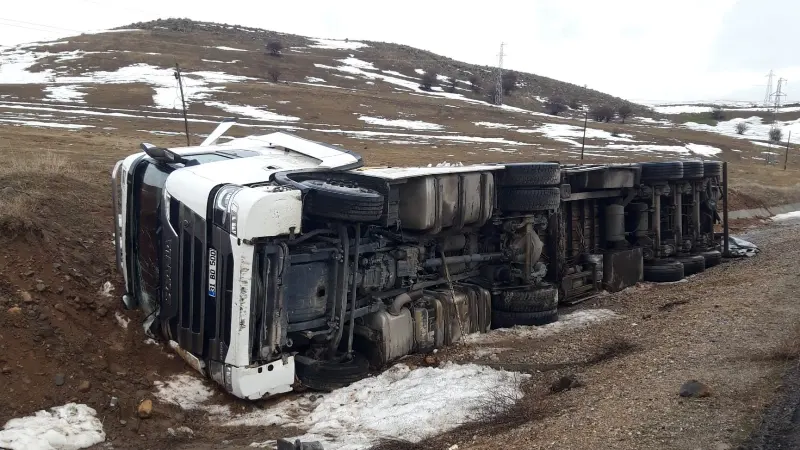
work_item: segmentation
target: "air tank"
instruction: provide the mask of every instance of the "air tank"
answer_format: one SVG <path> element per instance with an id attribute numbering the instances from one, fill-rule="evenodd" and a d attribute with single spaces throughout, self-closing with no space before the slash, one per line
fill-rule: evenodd
<path id="1" fill-rule="evenodd" d="M 615 204 L 606 206 L 605 211 L 605 238 L 608 243 L 613 243 L 625 240 L 624 211 L 624 206 Z"/>

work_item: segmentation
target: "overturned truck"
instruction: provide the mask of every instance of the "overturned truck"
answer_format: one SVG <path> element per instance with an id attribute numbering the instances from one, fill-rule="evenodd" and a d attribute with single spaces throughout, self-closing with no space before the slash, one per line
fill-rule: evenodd
<path id="1" fill-rule="evenodd" d="M 566 300 L 584 298 L 606 288 L 617 290 L 641 280 L 647 244 L 633 238 L 639 230 L 626 229 L 625 211 L 643 191 L 640 166 L 561 167 L 558 163 L 499 164 L 449 167 L 363 168 L 360 156 L 339 148 L 280 133 L 216 142 L 230 124 L 223 124 L 199 146 L 168 149 L 143 143 L 142 151 L 118 162 L 113 171 L 117 261 L 125 282 L 124 307 L 144 311 L 146 331 L 165 340 L 192 366 L 240 398 L 255 399 L 290 391 L 297 384 L 324 391 L 348 384 L 405 355 L 451 345 L 468 334 L 517 325 L 542 325 L 558 320 L 559 294 Z"/>

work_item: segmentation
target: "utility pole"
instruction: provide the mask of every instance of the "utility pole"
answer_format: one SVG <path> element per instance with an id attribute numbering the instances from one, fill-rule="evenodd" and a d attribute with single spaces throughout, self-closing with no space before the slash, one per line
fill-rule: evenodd
<path id="1" fill-rule="evenodd" d="M 187 147 L 192 145 L 190 143 L 190 138 L 188 124 L 187 112 L 182 83 L 181 70 L 178 63 L 176 61 L 175 67 L 174 76 L 177 80 L 179 85 L 181 97 L 183 114 L 184 119 L 186 139 L 187 143 Z"/>
<path id="2" fill-rule="evenodd" d="M 584 153 L 585 143 L 586 131 L 588 120 L 588 108 L 586 108 L 585 112 L 585 116 L 583 134 L 581 153 L 580 160 L 584 160 Z"/>
<path id="3" fill-rule="evenodd" d="M 500 51 L 498 55 L 499 59 L 497 73 L 496 72 L 494 103 L 497 105 L 503 105 L 503 90 L 502 81 L 503 69 L 504 47 L 505 44 L 501 42 Z"/>
<path id="4" fill-rule="evenodd" d="M 777 87 L 776 91 L 771 96 L 774 97 L 773 114 L 773 122 L 774 122 L 779 109 L 781 105 L 781 98 L 788 94 L 783 93 L 782 90 L 784 84 L 787 80 L 783 78 L 779 78 L 777 83 Z"/>
<path id="5" fill-rule="evenodd" d="M 767 75 L 768 79 L 765 95 L 763 103 L 764 107 L 768 107 L 770 105 L 771 101 L 773 84 L 773 80 L 774 74 L 773 70 L 770 70 L 769 74 Z"/>
<path id="6" fill-rule="evenodd" d="M 785 156 L 784 171 L 787 169 L 790 143 L 791 135 L 791 131 L 790 129 L 788 135 L 787 139 Z"/>

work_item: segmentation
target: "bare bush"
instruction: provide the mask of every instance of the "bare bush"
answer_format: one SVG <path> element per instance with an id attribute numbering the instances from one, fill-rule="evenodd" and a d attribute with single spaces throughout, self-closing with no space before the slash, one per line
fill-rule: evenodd
<path id="1" fill-rule="evenodd" d="M 456 75 L 451 75 L 453 76 L 448 77 L 447 84 L 447 92 L 451 93 L 455 93 L 456 91 L 458 81 Z"/>
<path id="2" fill-rule="evenodd" d="M 592 108 L 589 113 L 593 120 L 600 122 L 609 122 L 614 118 L 615 114 L 614 108 L 610 106 L 606 105 L 600 105 Z"/>
<path id="3" fill-rule="evenodd" d="M 619 129 L 613 129 L 611 133 L 612 137 L 620 137 L 620 133 L 621 134 Z"/>
<path id="4" fill-rule="evenodd" d="M 720 106 L 714 106 L 711 111 L 710 114 L 711 119 L 719 121 L 725 119 L 725 115 L 724 112 Z"/>
<path id="5" fill-rule="evenodd" d="M 545 105 L 545 109 L 547 113 L 553 115 L 557 115 L 567 110 L 567 107 L 563 99 L 556 97 L 548 99 Z"/>
<path id="6" fill-rule="evenodd" d="M 514 72 L 509 71 L 502 74 L 501 81 L 502 79 L 502 87 L 504 95 L 510 95 L 513 91 L 517 89 L 518 75 Z"/>
<path id="7" fill-rule="evenodd" d="M 276 83 L 278 82 L 280 77 L 283 73 L 277 68 L 272 68 L 268 70 L 268 75 L 271 80 Z"/>
<path id="8" fill-rule="evenodd" d="M 783 135 L 782 129 L 775 127 L 774 127 L 770 129 L 769 134 L 769 140 L 775 143 L 781 142 Z"/>
<path id="9" fill-rule="evenodd" d="M 735 129 L 737 134 L 742 135 L 747 131 L 749 127 L 747 123 L 745 122 L 738 122 L 736 125 Z"/>
<path id="10" fill-rule="evenodd" d="M 274 40 L 276 41 L 271 41 L 267 43 L 266 47 L 268 52 L 270 56 L 280 57 L 282 55 L 283 45 L 280 41 Z"/>
<path id="11" fill-rule="evenodd" d="M 481 92 L 482 88 L 482 80 L 476 75 L 471 75 L 469 78 L 470 88 L 472 92 L 477 94 Z"/>
<path id="12" fill-rule="evenodd" d="M 576 110 L 581 108 L 581 104 L 579 100 L 575 98 L 574 98 L 570 100 L 568 105 L 570 109 Z"/>
<path id="13" fill-rule="evenodd" d="M 626 118 L 630 116 L 632 113 L 632 109 L 630 105 L 626 104 L 621 104 L 617 110 L 617 114 L 618 114 L 622 121 L 622 123 L 625 123 Z"/>
<path id="14" fill-rule="evenodd" d="M 428 91 L 432 90 L 432 87 L 437 84 L 437 73 L 433 69 L 429 69 L 420 77 L 420 88 L 424 90 Z"/>
<path id="15" fill-rule="evenodd" d="M 492 84 L 486 91 L 486 98 L 487 102 L 494 104 L 499 104 L 498 101 L 500 98 L 498 88 L 496 84 Z M 502 101 L 499 102 L 502 103 Z"/>

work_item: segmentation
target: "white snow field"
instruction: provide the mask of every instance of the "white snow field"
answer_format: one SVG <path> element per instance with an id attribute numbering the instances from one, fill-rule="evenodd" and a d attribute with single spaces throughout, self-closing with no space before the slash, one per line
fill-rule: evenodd
<path id="1" fill-rule="evenodd" d="M 9 420 L 0 431 L 0 448 L 12 450 L 76 450 L 89 447 L 104 441 L 105 435 L 102 424 L 96 416 L 96 410 L 82 404 L 69 403 L 63 406 L 37 411 L 34 415 Z"/>

